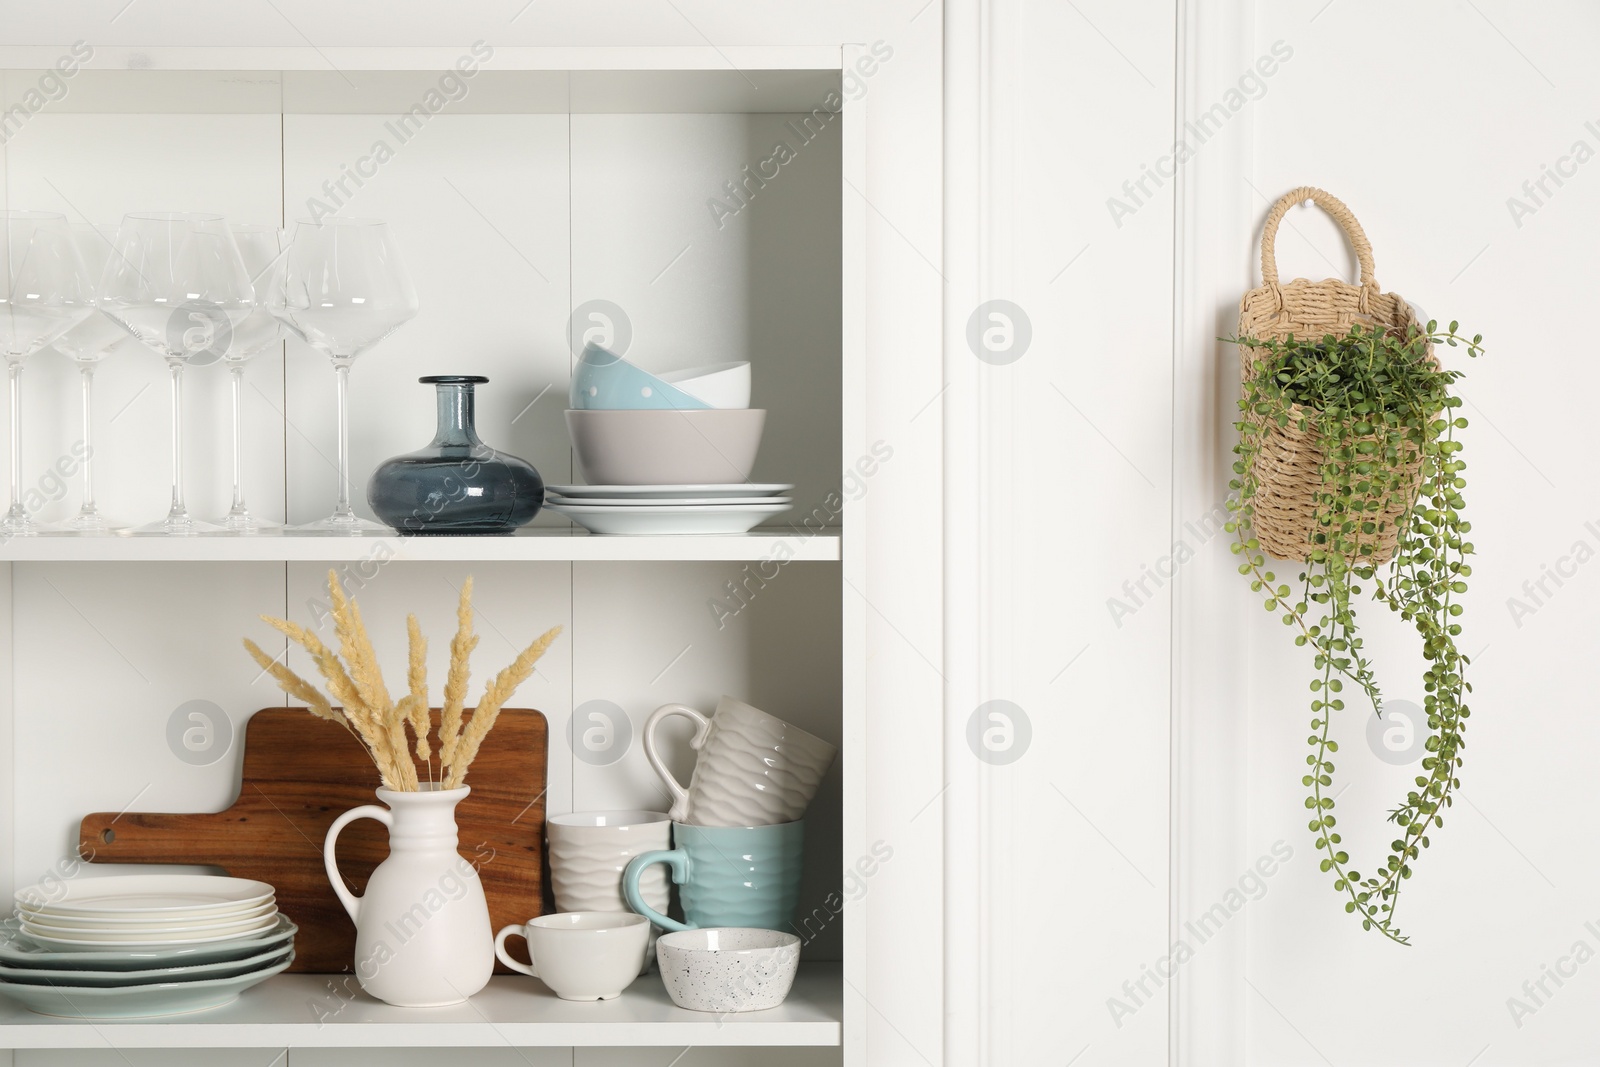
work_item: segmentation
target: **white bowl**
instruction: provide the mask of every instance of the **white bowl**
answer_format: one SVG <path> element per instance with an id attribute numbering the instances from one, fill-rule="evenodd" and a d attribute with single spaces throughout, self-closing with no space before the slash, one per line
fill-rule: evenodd
<path id="1" fill-rule="evenodd" d="M 565 413 L 581 474 L 590 484 L 651 485 L 697 483 L 736 483 L 748 480 L 760 445 L 766 414 L 765 409 L 649 410 L 573 410 Z"/>
<path id="2" fill-rule="evenodd" d="M 714 409 L 741 409 L 750 407 L 751 371 L 749 361 L 737 361 L 690 368 L 656 375 L 659 379 L 673 385 L 682 392 L 704 402 Z"/>
<path id="3" fill-rule="evenodd" d="M 690 1010 L 720 1013 L 763 1010 L 779 1006 L 788 995 L 797 971 L 801 942 L 794 934 L 762 929 L 725 927 L 694 929 L 664 934 L 657 942 L 656 953 L 663 982 L 674 1004 Z"/>

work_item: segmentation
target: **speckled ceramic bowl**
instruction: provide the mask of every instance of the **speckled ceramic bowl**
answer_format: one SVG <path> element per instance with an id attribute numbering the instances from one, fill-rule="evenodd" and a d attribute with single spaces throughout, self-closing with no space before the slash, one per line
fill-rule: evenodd
<path id="1" fill-rule="evenodd" d="M 801 940 L 793 934 L 763 929 L 725 927 L 696 929 L 664 934 L 655 947 L 661 975 L 670 998 L 679 1006 L 691 1010 L 720 1013 L 763 1010 L 779 1006 L 788 995 L 798 968 Z"/>

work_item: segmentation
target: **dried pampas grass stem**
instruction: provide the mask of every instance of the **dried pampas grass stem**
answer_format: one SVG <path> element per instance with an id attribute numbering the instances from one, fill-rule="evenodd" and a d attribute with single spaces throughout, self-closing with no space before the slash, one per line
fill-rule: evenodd
<path id="1" fill-rule="evenodd" d="M 469 660 L 480 639 L 473 631 L 473 614 L 471 603 L 473 580 L 469 575 L 461 589 L 457 612 L 458 628 L 451 642 L 451 658 L 445 686 L 440 729 L 440 753 L 441 767 L 453 765 L 462 727 L 462 717 L 469 681 Z"/>
<path id="2" fill-rule="evenodd" d="M 560 626 L 550 629 L 520 654 L 511 665 L 501 671 L 486 689 L 466 727 L 445 781 L 446 788 L 454 788 L 464 784 L 467 771 L 475 757 L 484 738 L 492 728 L 504 703 L 533 671 L 536 664 L 561 631 Z"/>
<path id="3" fill-rule="evenodd" d="M 285 665 L 270 656 L 250 639 L 246 638 L 242 641 L 247 651 L 263 669 L 274 677 L 287 695 L 305 702 L 309 705 L 308 710 L 317 717 L 338 723 L 354 733 L 348 721 L 342 712 L 332 708 L 327 698 L 309 682 L 302 678 Z"/>
<path id="4" fill-rule="evenodd" d="M 431 711 L 427 694 L 426 667 L 427 641 L 414 614 L 407 616 L 408 646 L 408 694 L 407 698 L 409 719 L 415 743 L 416 757 L 428 767 L 429 781 L 435 782 L 432 769 L 430 738 L 431 730 Z"/>
<path id="5" fill-rule="evenodd" d="M 491 681 L 467 724 L 463 726 L 471 655 L 480 640 L 473 630 L 472 577 L 464 582 L 457 609 L 457 631 L 450 645 L 451 657 L 436 748 L 432 742 L 432 718 L 426 676 L 427 642 L 414 615 L 407 617 L 407 693 L 393 701 L 382 677 L 375 650 L 356 602 L 345 594 L 335 572 L 329 571 L 329 594 L 340 654 L 336 654 L 311 630 L 286 620 L 263 615 L 265 621 L 308 653 L 322 676 L 328 692 L 342 707 L 335 707 L 320 690 L 246 638 L 245 649 L 291 698 L 304 701 L 314 716 L 340 724 L 360 740 L 379 771 L 384 787 L 399 791 L 416 791 L 422 786 L 417 762 L 426 770 L 427 781 L 445 788 L 459 788 L 505 703 L 533 671 L 537 662 L 560 633 L 560 626 L 546 632 Z M 440 763 L 435 777 L 433 760 L 436 752 Z"/>

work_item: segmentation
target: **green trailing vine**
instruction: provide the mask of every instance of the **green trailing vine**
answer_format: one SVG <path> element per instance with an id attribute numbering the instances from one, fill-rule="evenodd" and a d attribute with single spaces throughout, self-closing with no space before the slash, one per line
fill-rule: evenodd
<path id="1" fill-rule="evenodd" d="M 1244 383 L 1229 505 L 1240 574 L 1314 655 L 1306 801 L 1321 867 L 1362 925 L 1404 945 L 1410 942 L 1393 923 L 1400 891 L 1458 789 L 1469 686 L 1463 675 L 1470 661 L 1457 647 L 1473 544 L 1465 539 L 1471 524 L 1462 517 L 1465 463 L 1454 432 L 1468 425 L 1451 390 L 1461 372 L 1441 368 L 1428 355 L 1428 344 L 1463 345 L 1474 358 L 1481 353 L 1481 335 L 1463 339 L 1453 321 L 1443 333 L 1430 321 L 1425 330 L 1396 331 L 1355 326 L 1344 336 L 1325 335 L 1321 340 L 1230 338 L 1254 350 L 1256 374 Z M 1350 867 L 1333 812 L 1333 718 L 1346 709 L 1341 695 L 1347 682 L 1360 688 L 1381 716 L 1382 697 L 1360 635 L 1354 603 L 1369 583 L 1373 597 L 1412 624 L 1420 637 L 1428 733 L 1421 771 L 1404 800 L 1387 815 L 1398 831 L 1378 874 L 1365 876 Z M 1323 456 L 1304 568 L 1293 590 L 1270 570 L 1253 528 L 1260 481 L 1257 462 L 1273 426 L 1307 435 Z M 1393 526 L 1399 539 L 1391 560 L 1380 562 L 1379 538 Z"/>

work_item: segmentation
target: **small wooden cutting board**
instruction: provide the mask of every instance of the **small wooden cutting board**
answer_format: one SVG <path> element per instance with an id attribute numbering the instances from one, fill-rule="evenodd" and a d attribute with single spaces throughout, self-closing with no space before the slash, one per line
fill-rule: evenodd
<path id="1" fill-rule="evenodd" d="M 353 968 L 356 929 L 328 883 L 322 856 L 324 837 L 335 818 L 355 806 L 375 803 L 379 775 L 358 739 L 336 725 L 312 718 L 304 709 L 268 708 L 253 714 L 245 729 L 242 781 L 238 799 L 224 812 L 204 814 L 93 813 L 80 824 L 80 853 L 98 863 L 187 864 L 218 866 L 231 876 L 265 881 L 275 887 L 278 908 L 300 926 L 292 972 L 341 973 Z M 488 900 L 493 929 L 543 914 L 541 857 L 544 831 L 548 724 L 540 711 L 504 708 L 466 777 L 472 793 L 456 808 L 460 854 L 476 867 Z M 339 836 L 340 869 L 354 893 L 361 894 L 372 871 L 388 854 L 387 831 L 380 823 L 363 819 L 350 824 Z M 427 781 L 427 769 L 419 764 L 419 779 Z"/>

